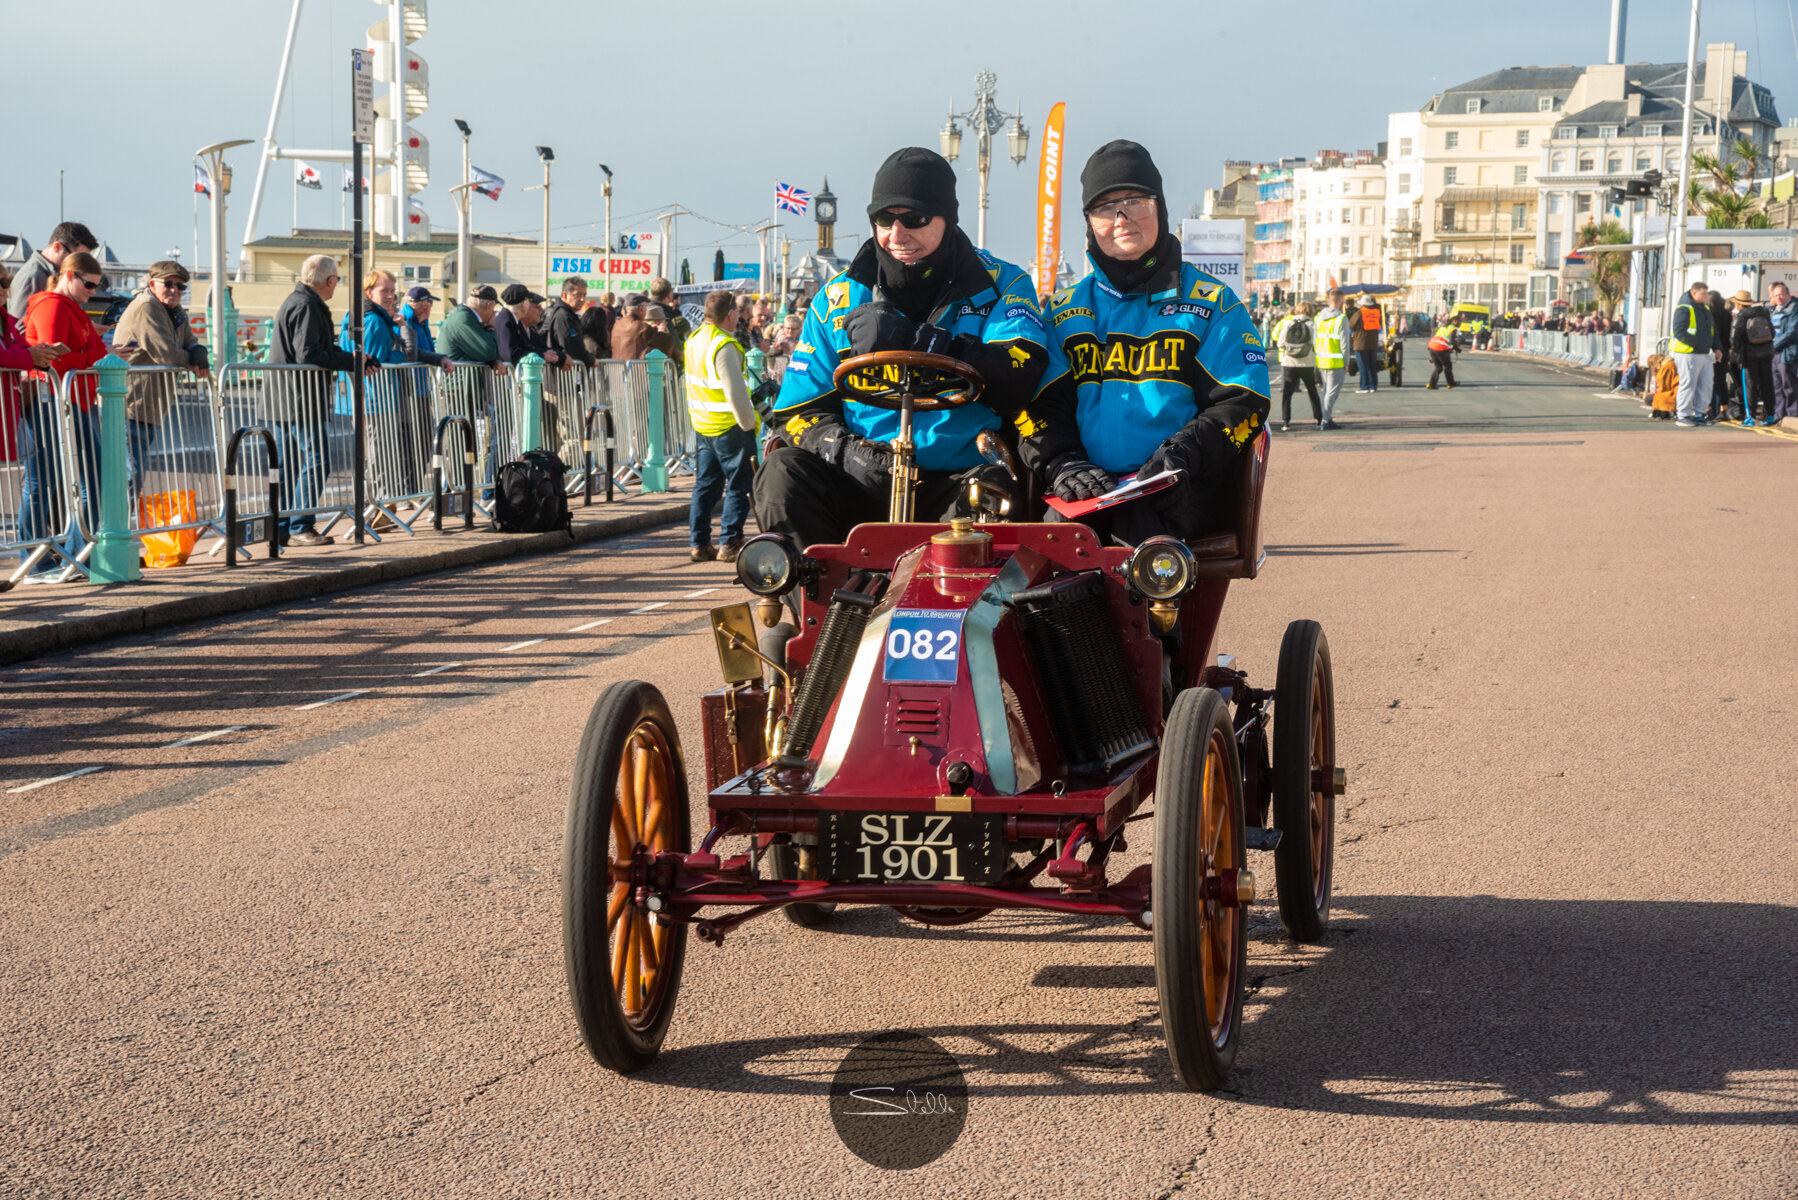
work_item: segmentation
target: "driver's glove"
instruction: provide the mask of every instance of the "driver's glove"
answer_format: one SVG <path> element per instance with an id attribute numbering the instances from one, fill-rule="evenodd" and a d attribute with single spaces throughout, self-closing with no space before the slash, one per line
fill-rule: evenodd
<path id="1" fill-rule="evenodd" d="M 1064 501 L 1077 501 L 1097 498 L 1112 490 L 1117 485 L 1114 477 L 1091 462 L 1072 454 L 1059 456 L 1051 465 L 1047 473 L 1051 490 L 1056 497 Z"/>
<path id="2" fill-rule="evenodd" d="M 816 423 L 799 434 L 798 446 L 839 467 L 860 484 L 873 487 L 887 487 L 891 473 L 892 451 L 888 444 L 864 438 L 850 431 L 847 426 L 834 419 Z"/>
<path id="3" fill-rule="evenodd" d="M 845 320 L 844 329 L 849 336 L 851 351 L 857 356 L 883 351 L 913 350 L 919 325 L 890 304 L 876 301 L 864 304 L 851 311 Z"/>
<path id="4" fill-rule="evenodd" d="M 1147 479 L 1165 471 L 1190 472 L 1188 461 L 1184 449 L 1171 438 L 1162 443 L 1152 455 L 1142 464 L 1137 473 L 1138 478 Z"/>
<path id="5" fill-rule="evenodd" d="M 953 344 L 952 336 L 945 330 L 936 325 L 925 323 L 916 326 L 911 349 L 918 352 L 944 356 L 952 356 Z"/>

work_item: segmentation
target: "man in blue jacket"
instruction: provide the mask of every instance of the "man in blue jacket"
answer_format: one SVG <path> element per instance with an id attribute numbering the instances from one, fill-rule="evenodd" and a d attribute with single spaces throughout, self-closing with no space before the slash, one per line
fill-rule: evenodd
<path id="1" fill-rule="evenodd" d="M 1124 476 L 1180 472 L 1175 485 L 1086 518 L 1103 535 L 1129 545 L 1160 532 L 1187 538 L 1226 528 L 1233 518 L 1238 459 L 1262 431 L 1270 408 L 1265 352 L 1249 312 L 1226 285 L 1182 260 L 1179 240 L 1169 231 L 1161 175 L 1145 147 L 1120 139 L 1096 150 L 1081 175 L 1090 272 L 1050 301 L 1051 363 L 1024 432 L 1025 463 L 1042 474 L 1055 497 L 1072 501 L 1102 496 Z"/>
<path id="2" fill-rule="evenodd" d="M 1771 303 L 1768 307 L 1775 333 L 1773 372 L 1775 403 L 1770 422 L 1774 424 L 1786 417 L 1798 417 L 1798 300 L 1794 300 L 1787 285 L 1781 281 L 1770 288 Z"/>
<path id="3" fill-rule="evenodd" d="M 946 355 L 973 366 L 986 382 L 978 403 L 915 415 L 913 429 L 918 480 L 914 495 L 917 520 L 935 522 L 966 511 L 965 492 L 970 478 L 996 471 L 982 460 L 975 438 L 1018 417 L 1035 394 L 1048 360 L 1049 336 L 1025 271 L 976 248 L 959 227 L 954 172 L 945 159 L 928 149 L 908 148 L 893 153 L 877 171 L 867 212 L 874 230 L 849 267 L 826 284 L 810 306 L 770 422 L 782 444 L 769 453 L 754 488 L 756 516 L 763 531 L 788 533 L 802 545 L 840 542 L 857 523 L 886 520 L 897 415 L 838 393 L 832 378 L 840 362 L 852 356 L 900 349 Z"/>

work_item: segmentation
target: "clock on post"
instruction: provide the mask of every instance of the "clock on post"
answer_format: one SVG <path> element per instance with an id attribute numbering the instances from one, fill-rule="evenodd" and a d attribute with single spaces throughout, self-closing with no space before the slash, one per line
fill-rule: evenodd
<path id="1" fill-rule="evenodd" d="M 830 191 L 826 177 L 823 188 L 815 195 L 815 213 L 818 230 L 818 252 L 823 255 L 834 255 L 834 238 L 833 229 L 837 214 L 837 198 Z"/>

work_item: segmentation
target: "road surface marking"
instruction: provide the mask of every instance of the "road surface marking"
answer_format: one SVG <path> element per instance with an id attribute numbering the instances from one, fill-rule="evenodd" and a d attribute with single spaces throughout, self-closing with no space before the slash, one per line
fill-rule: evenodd
<path id="1" fill-rule="evenodd" d="M 710 587 L 695 591 L 682 598 L 685 599 L 694 599 L 699 598 L 716 591 L 723 590 L 721 587 Z"/>
<path id="2" fill-rule="evenodd" d="M 160 748 L 165 749 L 180 748 L 208 740 L 247 728 L 242 725 L 238 726 L 228 727 L 170 743 Z"/>
<path id="3" fill-rule="evenodd" d="M 412 677 L 416 678 L 430 676 L 444 672 L 465 665 L 462 663 L 458 662 L 439 665 L 417 673 Z"/>
<path id="4" fill-rule="evenodd" d="M 644 613 L 666 606 L 668 602 L 655 602 L 629 611 L 628 615 L 632 615 Z"/>
<path id="5" fill-rule="evenodd" d="M 361 689 L 344 693 L 322 700 L 299 706 L 297 711 L 306 711 L 319 708 L 367 693 L 368 689 Z"/>
<path id="6" fill-rule="evenodd" d="M 576 627 L 568 632 L 583 632 L 611 622 L 612 618 L 602 618 Z"/>
<path id="7" fill-rule="evenodd" d="M 538 638 L 521 641 L 502 648 L 500 652 L 508 652 L 517 650 L 545 642 L 548 638 Z"/>
<path id="8" fill-rule="evenodd" d="M 9 794 L 25 793 L 41 787 L 93 773 L 103 769 L 103 766 L 91 766 L 61 775 L 36 781 L 32 783 L 8 789 Z"/>

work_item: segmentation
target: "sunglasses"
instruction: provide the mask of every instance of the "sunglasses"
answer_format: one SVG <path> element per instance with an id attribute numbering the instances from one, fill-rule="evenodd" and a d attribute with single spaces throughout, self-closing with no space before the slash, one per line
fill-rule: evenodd
<path id="1" fill-rule="evenodd" d="M 103 286 L 104 280 L 91 280 L 84 277 L 77 277 L 81 284 L 90 290 L 96 290 Z"/>
<path id="2" fill-rule="evenodd" d="M 1113 222 L 1120 218 L 1133 223 L 1153 213 L 1154 198 L 1145 196 L 1102 201 L 1087 212 L 1087 216 L 1095 223 Z"/>
<path id="3" fill-rule="evenodd" d="M 157 286 L 165 290 L 171 290 L 179 293 L 187 291 L 188 285 L 180 281 L 171 279 L 162 279 L 155 281 Z"/>
<path id="4" fill-rule="evenodd" d="M 896 223 L 909 230 L 919 230 L 927 226 L 935 219 L 934 215 L 914 211 L 901 214 L 883 211 L 874 215 L 872 219 L 875 226 L 881 229 L 890 229 Z"/>

